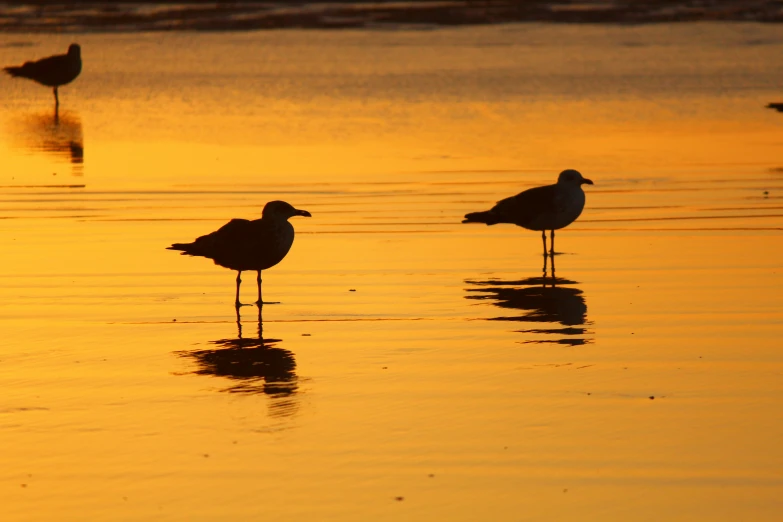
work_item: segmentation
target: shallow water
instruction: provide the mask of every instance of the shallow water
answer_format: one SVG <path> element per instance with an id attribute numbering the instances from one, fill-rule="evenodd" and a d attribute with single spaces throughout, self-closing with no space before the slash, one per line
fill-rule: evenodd
<path id="1" fill-rule="evenodd" d="M 283 31 L 270 33 L 0 36 L 0 63 L 6 64 L 63 51 L 72 40 L 83 45 L 84 73 L 61 91 L 61 120 L 54 126 L 51 91 L 27 81 L 1 79 L 0 325 L 5 336 L 0 357 L 0 496 L 6 520 L 251 520 L 263 516 L 307 520 L 777 520 L 783 504 L 781 308 L 783 205 L 783 116 L 763 107 L 783 97 L 782 34 L 775 26 L 695 24 L 621 28 L 521 25 L 425 31 Z M 164 247 L 212 231 L 232 217 L 254 218 L 272 198 L 312 211 L 312 219 L 293 218 L 298 236 L 289 257 L 264 275 L 264 297 L 281 303 L 264 307 L 262 329 L 256 307 L 243 307 L 239 326 L 233 308 L 234 274 L 203 259 L 180 257 Z M 460 225 L 461 216 L 531 186 L 552 182 L 563 168 L 576 168 L 594 181 L 581 219 L 557 235 L 556 280 L 544 273 L 539 234 L 507 226 Z M 255 300 L 253 274 L 245 274 L 243 301 Z"/>

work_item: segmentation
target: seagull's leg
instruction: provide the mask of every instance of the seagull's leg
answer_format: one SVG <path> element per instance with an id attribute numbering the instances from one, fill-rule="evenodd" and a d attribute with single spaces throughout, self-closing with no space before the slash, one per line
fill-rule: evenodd
<path id="1" fill-rule="evenodd" d="M 59 105 L 58 88 L 54 86 L 53 90 L 55 99 L 55 108 L 54 121 L 55 125 L 58 123 L 59 119 Z"/>
<path id="2" fill-rule="evenodd" d="M 242 271 L 238 271 L 237 277 L 236 280 L 236 286 L 235 307 L 238 309 L 241 305 L 239 298 L 240 293 L 241 275 Z"/>
<path id="3" fill-rule="evenodd" d="M 257 304 L 259 308 L 263 306 L 262 293 L 262 285 L 261 270 L 257 271 L 257 276 L 258 298 L 256 305 Z M 259 324 L 260 326 L 260 322 L 259 320 Z M 260 311 L 259 314 L 260 316 Z"/>
<path id="4" fill-rule="evenodd" d="M 555 285 L 556 280 L 555 271 L 555 259 L 553 255 L 549 257 L 551 257 L 551 267 L 552 283 L 552 287 L 556 286 Z"/>
<path id="5" fill-rule="evenodd" d="M 544 251 L 544 256 L 548 255 L 547 254 L 546 237 L 546 233 L 544 229 L 542 232 L 543 247 Z"/>
<path id="6" fill-rule="evenodd" d="M 258 271 L 257 279 L 258 291 L 258 299 L 256 303 L 259 308 L 266 304 L 279 304 L 279 302 L 264 302 L 262 298 L 262 282 L 261 271 Z"/>
<path id="7" fill-rule="evenodd" d="M 547 285 L 546 284 L 547 270 L 547 266 L 548 256 L 545 250 L 543 257 L 544 261 L 543 270 L 543 277 L 542 275 L 543 286 Z"/>
<path id="8" fill-rule="evenodd" d="M 550 255 L 553 256 L 555 255 L 554 245 L 555 237 L 555 233 L 554 229 L 552 230 L 551 231 L 550 251 Z"/>

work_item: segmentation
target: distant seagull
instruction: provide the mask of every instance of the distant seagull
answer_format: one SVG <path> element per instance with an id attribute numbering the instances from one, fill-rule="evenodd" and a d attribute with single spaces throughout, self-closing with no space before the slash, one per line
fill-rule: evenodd
<path id="1" fill-rule="evenodd" d="M 82 66 L 80 54 L 80 46 L 76 44 L 70 44 L 67 54 L 50 56 L 36 61 L 29 61 L 20 66 L 7 66 L 3 70 L 13 77 L 21 77 L 33 80 L 45 86 L 53 87 L 57 109 L 59 106 L 58 87 L 70 83 L 80 74 Z"/>
<path id="2" fill-rule="evenodd" d="M 783 112 L 783 103 L 770 103 L 765 107 L 768 108 L 773 109 L 779 112 Z"/>
<path id="3" fill-rule="evenodd" d="M 266 204 L 262 213 L 262 218 L 257 220 L 233 219 L 216 231 L 198 238 L 194 242 L 185 244 L 175 243 L 167 249 L 182 251 L 182 255 L 200 256 L 212 259 L 217 265 L 237 271 L 235 307 L 240 307 L 239 295 L 242 271 L 257 271 L 258 297 L 257 305 L 262 306 L 261 287 L 261 271 L 273 267 L 285 257 L 293 244 L 295 232 L 288 219 L 294 216 L 312 217 L 308 211 L 297 209 L 285 201 L 271 201 Z"/>
<path id="4" fill-rule="evenodd" d="M 462 223 L 483 223 L 490 225 L 501 223 L 511 223 L 530 230 L 541 231 L 544 247 L 544 253 L 546 256 L 546 230 L 551 230 L 551 245 L 550 254 L 554 254 L 554 230 L 566 227 L 578 218 L 585 206 L 585 194 L 582 189 L 581 184 L 594 184 L 591 180 L 584 178 L 577 170 L 569 169 L 560 173 L 556 184 L 532 188 L 512 197 L 501 200 L 490 211 L 468 213 Z"/>

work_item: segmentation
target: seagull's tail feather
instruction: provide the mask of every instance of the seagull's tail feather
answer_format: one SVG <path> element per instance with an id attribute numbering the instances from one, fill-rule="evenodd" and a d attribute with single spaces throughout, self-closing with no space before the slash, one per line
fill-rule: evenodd
<path id="1" fill-rule="evenodd" d="M 182 251 L 182 255 L 201 255 L 195 250 L 199 250 L 193 247 L 196 246 L 192 243 L 184 244 L 180 243 L 176 243 L 166 248 L 170 250 Z"/>
<path id="2" fill-rule="evenodd" d="M 483 223 L 489 225 L 493 225 L 501 222 L 500 217 L 490 211 L 484 211 L 482 212 L 476 212 L 470 213 L 465 215 L 465 219 L 461 223 Z"/>
<path id="3" fill-rule="evenodd" d="M 9 67 L 4 67 L 3 70 L 4 71 L 8 74 L 13 77 L 18 77 L 23 75 L 23 67 L 19 66 L 7 66 Z"/>

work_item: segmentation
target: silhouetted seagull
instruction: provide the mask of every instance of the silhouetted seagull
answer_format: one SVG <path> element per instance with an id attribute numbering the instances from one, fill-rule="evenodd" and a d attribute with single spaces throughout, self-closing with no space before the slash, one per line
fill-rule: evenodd
<path id="1" fill-rule="evenodd" d="M 82 66 L 80 54 L 80 46 L 76 44 L 70 44 L 67 54 L 50 56 L 36 61 L 29 61 L 20 66 L 7 66 L 3 70 L 13 77 L 21 77 L 33 80 L 45 86 L 53 87 L 56 104 L 56 110 L 59 106 L 58 87 L 70 83 L 80 74 Z"/>
<path id="2" fill-rule="evenodd" d="M 293 244 L 295 232 L 288 219 L 294 216 L 312 217 L 308 211 L 297 209 L 285 201 L 271 201 L 266 204 L 262 213 L 262 218 L 257 220 L 233 219 L 216 231 L 198 238 L 194 242 L 185 244 L 175 243 L 167 249 L 182 251 L 182 255 L 200 256 L 212 259 L 216 265 L 238 271 L 235 306 L 240 307 L 239 295 L 242 271 L 257 270 L 258 298 L 257 304 L 262 307 L 261 286 L 261 271 L 273 267 L 285 257 Z"/>
<path id="3" fill-rule="evenodd" d="M 551 245 L 550 254 L 554 254 L 554 230 L 566 227 L 578 218 L 585 206 L 585 194 L 582 189 L 581 184 L 594 184 L 591 180 L 584 178 L 577 170 L 569 169 L 560 173 L 556 184 L 532 188 L 512 197 L 501 200 L 490 211 L 468 213 L 462 223 L 483 223 L 490 225 L 501 223 L 511 223 L 530 230 L 541 231 L 546 256 L 546 230 L 551 230 Z"/>

